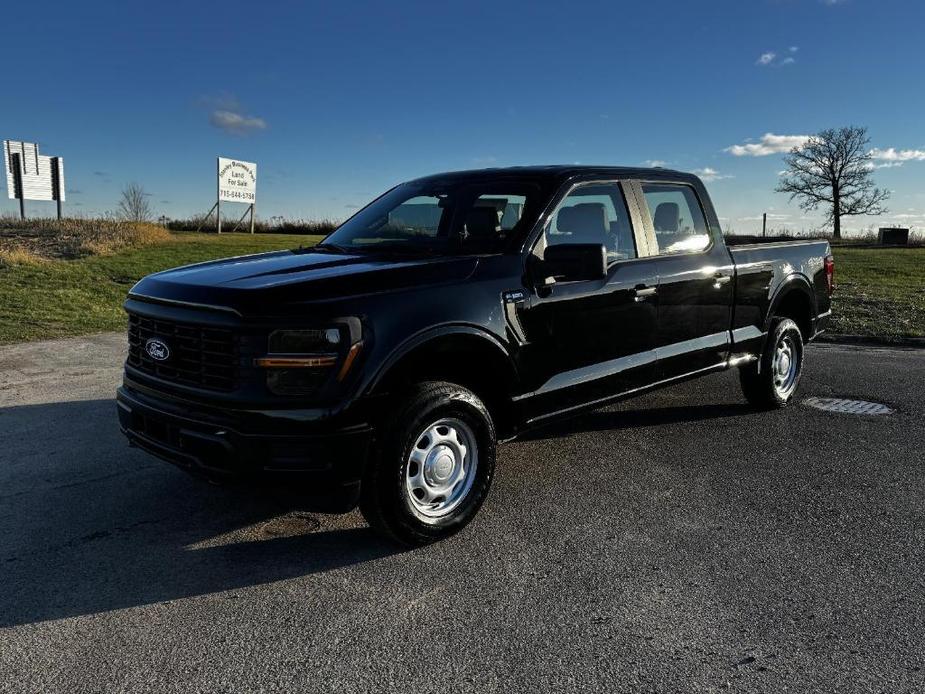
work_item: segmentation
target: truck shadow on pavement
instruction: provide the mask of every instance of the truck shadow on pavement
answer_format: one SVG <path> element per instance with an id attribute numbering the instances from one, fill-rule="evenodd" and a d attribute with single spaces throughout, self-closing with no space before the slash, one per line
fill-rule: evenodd
<path id="1" fill-rule="evenodd" d="M 128 446 L 118 429 L 114 400 L 105 400 L 0 408 L 0 573 L 3 577 L 0 595 L 0 627 L 90 614 L 237 589 L 324 572 L 382 558 L 399 550 L 383 542 L 353 516 L 316 516 L 291 512 L 293 497 L 270 491 L 213 487 Z"/>

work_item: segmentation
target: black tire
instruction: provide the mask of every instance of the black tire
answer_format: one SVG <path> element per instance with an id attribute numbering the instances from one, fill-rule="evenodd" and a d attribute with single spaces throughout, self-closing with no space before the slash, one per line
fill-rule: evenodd
<path id="1" fill-rule="evenodd" d="M 443 539 L 460 530 L 472 520 L 488 493 L 494 473 L 496 449 L 496 433 L 490 413 L 480 399 L 472 392 L 460 386 L 444 382 L 426 382 L 416 386 L 401 399 L 393 415 L 384 420 L 378 430 L 377 444 L 362 483 L 360 509 L 370 526 L 380 534 L 405 546 L 418 546 Z M 416 470 L 410 458 L 415 447 L 427 438 L 422 434 L 443 419 L 461 423 L 460 429 L 467 429 L 476 449 L 474 458 L 467 452 L 466 456 L 458 456 L 460 460 L 475 460 L 474 469 L 467 491 L 444 516 L 428 517 L 412 499 L 407 480 L 409 473 Z"/>
<path id="2" fill-rule="evenodd" d="M 801 332 L 793 320 L 786 318 L 775 318 L 772 322 L 763 353 L 758 360 L 740 368 L 740 381 L 745 398 L 754 406 L 761 409 L 775 409 L 787 406 L 792 400 L 798 388 L 803 369 L 804 345 Z M 790 346 L 791 357 L 789 361 L 795 371 L 792 378 L 782 379 L 775 369 L 775 356 L 780 346 L 785 343 Z M 781 381 L 785 381 L 787 388 L 780 387 Z"/>

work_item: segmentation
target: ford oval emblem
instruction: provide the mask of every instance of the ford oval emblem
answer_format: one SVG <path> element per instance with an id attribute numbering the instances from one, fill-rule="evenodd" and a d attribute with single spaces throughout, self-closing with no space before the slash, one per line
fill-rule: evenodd
<path id="1" fill-rule="evenodd" d="M 156 338 L 151 338 L 146 341 L 145 346 L 145 350 L 152 359 L 156 361 L 164 361 L 168 359 L 170 355 L 170 350 L 166 343 Z"/>

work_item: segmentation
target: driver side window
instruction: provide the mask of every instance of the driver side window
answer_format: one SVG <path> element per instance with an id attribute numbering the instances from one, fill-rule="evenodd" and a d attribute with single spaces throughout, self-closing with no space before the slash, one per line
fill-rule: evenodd
<path id="1" fill-rule="evenodd" d="M 606 248 L 609 263 L 638 257 L 629 215 L 620 186 L 614 182 L 584 184 L 572 190 L 561 202 L 551 217 L 546 229 L 546 246 L 561 244 L 603 244 Z"/>

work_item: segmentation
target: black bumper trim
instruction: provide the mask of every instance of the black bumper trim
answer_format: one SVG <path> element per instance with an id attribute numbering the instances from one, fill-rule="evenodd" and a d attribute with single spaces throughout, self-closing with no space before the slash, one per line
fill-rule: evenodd
<path id="1" fill-rule="evenodd" d="M 121 430 L 133 445 L 193 473 L 213 478 L 243 478 L 268 481 L 311 481 L 319 490 L 358 486 L 365 466 L 372 430 L 366 425 L 325 432 L 304 433 L 304 427 L 295 422 L 289 431 L 242 430 L 237 423 L 219 410 L 190 412 L 179 410 L 172 403 L 133 391 L 123 386 L 117 391 L 117 406 Z"/>

